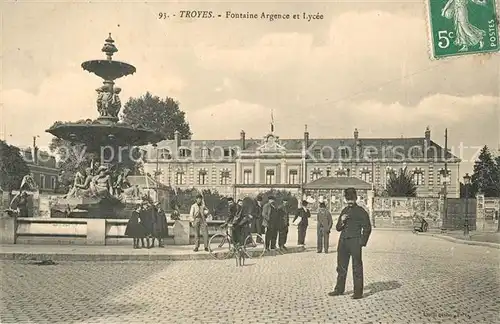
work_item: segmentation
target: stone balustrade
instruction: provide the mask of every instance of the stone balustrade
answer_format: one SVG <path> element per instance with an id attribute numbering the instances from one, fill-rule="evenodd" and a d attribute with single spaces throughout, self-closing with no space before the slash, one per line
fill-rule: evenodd
<path id="1" fill-rule="evenodd" d="M 89 245 L 110 245 L 131 244 L 131 238 L 125 237 L 125 231 L 128 220 L 124 219 L 97 219 L 75 218 L 20 218 L 5 216 L 0 217 L 0 244 L 66 244 Z M 194 231 L 186 217 L 181 217 L 184 219 L 173 221 L 171 220 L 167 221 L 168 229 L 168 236 L 165 240 L 165 244 L 169 245 L 186 245 L 193 244 L 194 236 Z M 207 221 L 209 233 L 209 236 L 221 231 L 220 226 L 224 221 Z"/>

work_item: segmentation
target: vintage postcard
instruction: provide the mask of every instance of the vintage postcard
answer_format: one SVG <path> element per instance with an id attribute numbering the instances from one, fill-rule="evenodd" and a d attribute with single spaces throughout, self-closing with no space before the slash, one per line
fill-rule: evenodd
<path id="1" fill-rule="evenodd" d="M 0 111 L 0 323 L 365 323 L 497 323 L 500 293 L 500 91 L 499 0 L 235 1 L 150 1 L 6 0 L 1 3 Z"/>

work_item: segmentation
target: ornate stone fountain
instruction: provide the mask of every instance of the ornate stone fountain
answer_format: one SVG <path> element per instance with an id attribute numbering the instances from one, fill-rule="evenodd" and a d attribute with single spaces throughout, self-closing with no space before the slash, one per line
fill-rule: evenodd
<path id="1" fill-rule="evenodd" d="M 122 169 L 119 163 L 119 154 L 129 151 L 132 147 L 153 144 L 165 139 L 163 135 L 149 129 L 139 126 L 126 124 L 118 119 L 121 106 L 119 95 L 121 89 L 115 86 L 115 80 L 136 72 L 136 68 L 130 64 L 114 60 L 113 56 L 118 50 L 110 33 L 102 49 L 106 55 L 106 59 L 91 60 L 82 63 L 82 69 L 95 74 L 103 79 L 103 85 L 96 89 L 97 95 L 96 106 L 99 116 L 96 120 L 88 119 L 70 123 L 56 123 L 46 131 L 57 137 L 68 141 L 73 144 L 83 144 L 87 153 L 92 156 L 92 163 L 76 174 L 74 184 L 65 197 L 52 204 L 56 209 L 72 212 L 81 211 L 79 217 L 97 217 L 106 218 L 114 215 L 128 203 L 132 203 L 142 198 L 138 188 L 128 182 L 128 174 L 130 170 Z M 112 155 L 105 156 L 106 161 L 101 161 L 103 151 L 107 152 L 114 151 Z M 104 146 L 108 150 L 103 150 Z"/>

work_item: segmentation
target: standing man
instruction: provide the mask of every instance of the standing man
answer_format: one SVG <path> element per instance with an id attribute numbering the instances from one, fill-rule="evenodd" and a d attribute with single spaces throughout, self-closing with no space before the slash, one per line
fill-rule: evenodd
<path id="1" fill-rule="evenodd" d="M 289 207 L 287 198 L 286 197 L 283 199 L 283 203 L 279 210 L 280 216 L 280 223 L 278 237 L 278 245 L 280 250 L 287 250 L 285 246 L 287 239 L 288 232 L 289 228 Z"/>
<path id="2" fill-rule="evenodd" d="M 333 221 L 331 213 L 326 209 L 326 205 L 323 201 L 319 205 L 319 210 L 317 216 L 317 253 L 322 253 L 324 247 L 324 252 L 328 254 L 329 244 L 329 236 L 331 229 L 333 225 Z"/>
<path id="3" fill-rule="evenodd" d="M 259 195 L 256 198 L 256 204 L 254 207 L 254 211 L 253 209 L 252 214 L 254 217 L 252 223 L 252 227 L 251 231 L 252 233 L 256 233 L 262 235 L 264 234 L 263 225 L 263 218 L 262 214 L 263 208 L 262 201 L 262 197 L 263 196 Z M 258 239 L 257 243 L 262 243 L 260 237 L 258 237 Z"/>
<path id="4" fill-rule="evenodd" d="M 344 196 L 348 204 L 342 211 L 336 225 L 337 231 L 341 232 L 339 239 L 337 252 L 337 282 L 333 291 L 328 294 L 330 296 L 336 296 L 344 294 L 348 266 L 350 257 L 352 257 L 353 277 L 354 290 L 353 299 L 359 299 L 363 297 L 363 276 L 362 247 L 366 247 L 371 231 L 371 226 L 368 213 L 361 207 L 356 204 L 357 196 L 355 188 L 349 188 L 344 191 Z"/>
<path id="5" fill-rule="evenodd" d="M 310 218 L 311 214 L 308 208 L 307 209 L 308 203 L 306 200 L 302 200 L 301 206 L 298 210 L 293 220 L 294 223 L 300 216 L 300 220 L 297 226 L 298 230 L 298 245 L 300 246 L 304 246 L 305 244 L 305 239 L 307 231 L 308 225 L 308 219 Z"/>
<path id="6" fill-rule="evenodd" d="M 194 252 L 198 252 L 199 247 L 200 243 L 200 232 L 202 233 L 204 242 L 204 250 L 208 252 L 208 230 L 206 220 L 206 215 L 208 215 L 208 209 L 204 206 L 203 202 L 203 198 L 201 194 L 196 196 L 196 201 L 191 207 L 190 212 L 190 216 L 195 232 L 195 245 Z"/>
<path id="7" fill-rule="evenodd" d="M 276 244 L 279 225 L 279 214 L 277 209 L 275 205 L 275 199 L 273 196 L 269 196 L 268 201 L 263 207 L 263 213 L 262 211 L 263 219 L 263 225 L 266 229 L 265 236 L 265 244 L 266 250 L 271 250 L 269 249 L 276 250 Z"/>

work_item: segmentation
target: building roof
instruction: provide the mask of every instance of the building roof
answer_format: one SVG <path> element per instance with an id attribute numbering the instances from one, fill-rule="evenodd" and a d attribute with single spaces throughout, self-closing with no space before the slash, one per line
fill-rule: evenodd
<path id="1" fill-rule="evenodd" d="M 304 185 L 304 189 L 342 189 L 353 188 L 359 190 L 367 190 L 371 189 L 372 185 L 358 178 L 352 177 L 323 177 L 311 182 Z"/>
<path id="2" fill-rule="evenodd" d="M 369 156 L 374 159 L 411 158 L 415 159 L 427 157 L 429 159 L 442 160 L 444 157 L 444 149 L 438 144 L 431 140 L 426 155 L 424 153 L 425 137 L 415 137 L 411 138 L 358 138 L 357 144 L 355 138 L 310 138 L 307 148 L 311 156 L 316 152 L 321 152 L 323 157 L 334 159 L 338 158 L 342 155 L 340 151 L 347 148 L 350 152 L 353 158 L 357 146 L 360 157 L 364 157 Z M 227 139 L 225 140 L 181 140 L 182 147 L 190 150 L 193 158 L 202 158 L 202 148 L 208 148 L 209 152 L 209 159 L 218 158 L 223 157 L 224 150 L 232 149 L 236 152 L 240 150 L 241 139 Z M 286 152 L 301 152 L 303 147 L 303 139 L 279 139 L 279 144 L 285 147 Z M 263 143 L 263 139 L 251 139 L 245 139 L 245 148 L 244 152 L 255 152 Z M 176 152 L 176 146 L 175 140 L 166 140 L 158 143 L 158 149 L 163 149 L 170 152 Z M 144 149 L 148 152 L 146 156 L 149 160 L 156 159 L 156 148 L 149 147 Z M 447 157 L 457 163 L 460 159 L 448 151 Z"/>
<path id="3" fill-rule="evenodd" d="M 136 175 L 134 176 L 128 176 L 128 179 L 131 185 L 136 185 L 140 187 L 138 188 L 156 188 L 156 182 L 153 178 L 148 175 Z M 165 187 L 163 184 L 159 183 L 159 187 L 161 188 Z"/>

